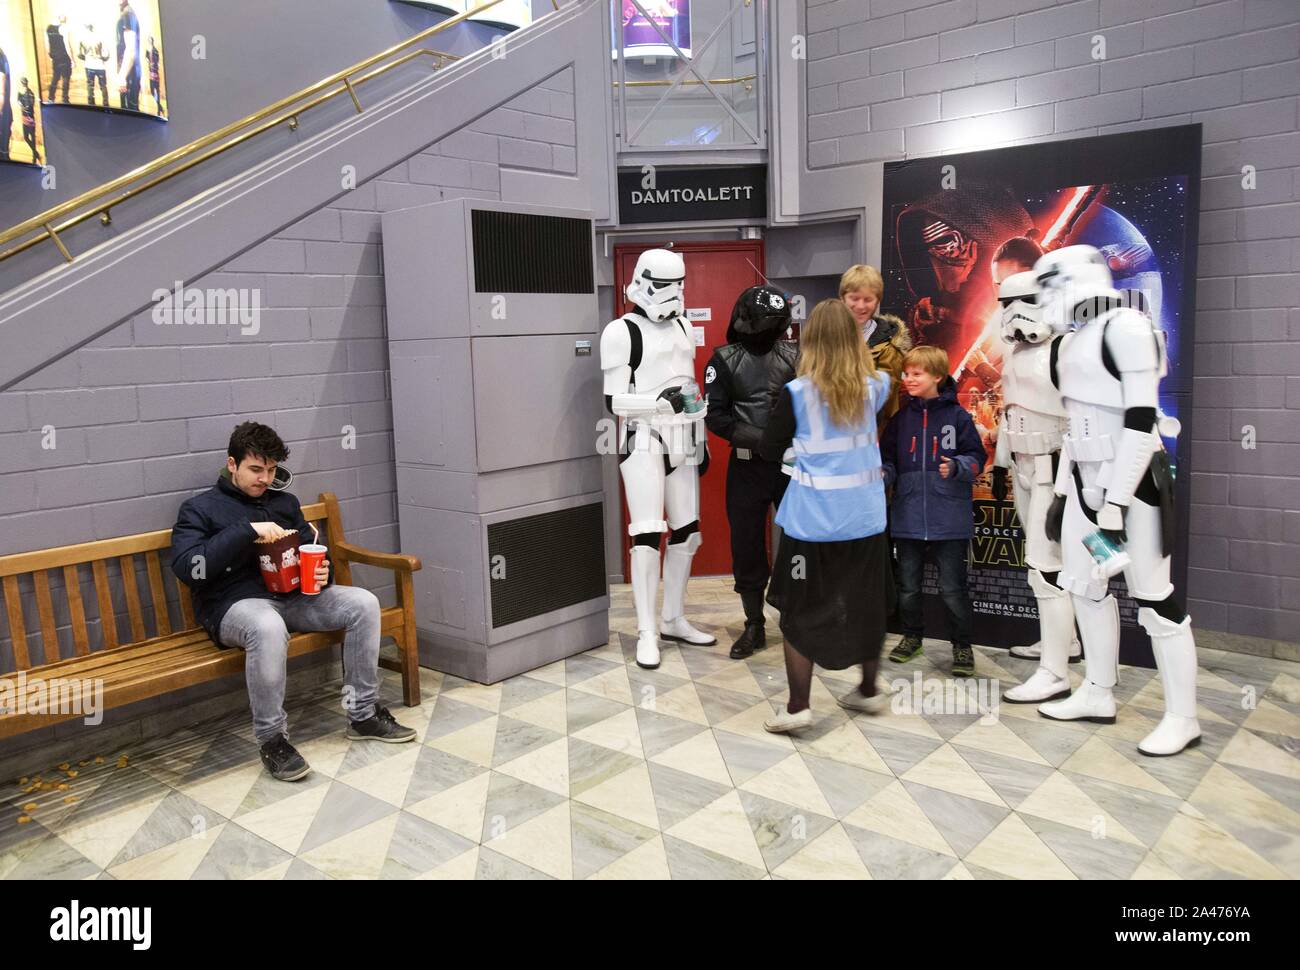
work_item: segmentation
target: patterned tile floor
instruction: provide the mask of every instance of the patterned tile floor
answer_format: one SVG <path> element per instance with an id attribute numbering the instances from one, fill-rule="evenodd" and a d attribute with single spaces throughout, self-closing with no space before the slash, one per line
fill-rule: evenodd
<path id="1" fill-rule="evenodd" d="M 69 788 L 26 795 L 15 778 L 0 785 L 0 877 L 9 878 L 988 878 L 1295 878 L 1300 863 L 1300 664 L 1202 650 L 1200 748 L 1171 759 L 1144 759 L 1134 748 L 1162 709 L 1159 681 L 1150 670 L 1124 669 L 1118 695 L 1123 705 L 1116 726 L 1047 723 L 1029 706 L 1002 704 L 997 716 L 928 712 L 849 717 L 832 699 L 853 683 L 853 672 L 819 672 L 814 687 L 815 725 L 794 739 L 764 733 L 761 721 L 786 695 L 779 643 L 770 623 L 769 647 L 745 663 L 725 657 L 740 614 L 728 580 L 692 581 L 691 616 L 721 640 L 715 648 L 667 648 L 659 671 L 641 671 L 633 662 L 635 633 L 627 587 L 615 588 L 610 644 L 489 688 L 424 670 L 423 703 L 417 711 L 400 707 L 396 676 L 385 671 L 384 696 L 402 721 L 420 730 L 419 744 L 391 746 L 347 742 L 336 682 L 294 693 L 289 705 L 292 738 L 315 769 L 303 783 L 280 784 L 263 772 L 245 713 L 43 774 Z M 1033 668 L 996 649 L 977 650 L 977 676 L 1015 683 Z M 948 647 L 927 641 L 927 656 L 886 673 L 947 683 Z"/>

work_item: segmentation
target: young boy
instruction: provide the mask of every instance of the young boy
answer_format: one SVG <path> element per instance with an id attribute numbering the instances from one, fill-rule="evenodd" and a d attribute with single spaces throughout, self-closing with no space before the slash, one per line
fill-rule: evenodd
<path id="1" fill-rule="evenodd" d="M 911 347 L 911 338 L 904 323 L 899 317 L 878 313 L 883 296 L 884 283 L 881 274 L 873 267 L 857 263 L 842 274 L 838 295 L 852 313 L 858 326 L 862 329 L 877 368 L 890 374 L 893 381 L 889 398 L 878 414 L 878 428 L 883 428 L 898 409 L 903 357 Z"/>
<path id="2" fill-rule="evenodd" d="M 973 534 L 972 484 L 983 468 L 986 452 L 972 418 L 958 402 L 945 350 L 927 345 L 911 349 L 903 359 L 903 387 L 908 395 L 882 436 L 880 447 L 886 486 L 892 486 L 894 496 L 890 511 L 890 532 L 898 555 L 898 601 L 904 636 L 889 658 L 901 664 L 921 652 L 923 632 L 921 589 L 924 559 L 928 550 L 938 567 L 940 590 L 949 616 L 954 675 L 965 677 L 974 674 L 974 657 L 971 645 L 971 606 L 966 576 L 968 544 Z"/>

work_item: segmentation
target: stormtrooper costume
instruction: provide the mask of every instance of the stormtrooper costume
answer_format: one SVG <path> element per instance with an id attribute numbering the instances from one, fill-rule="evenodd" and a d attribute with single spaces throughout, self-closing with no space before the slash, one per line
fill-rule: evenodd
<path id="1" fill-rule="evenodd" d="M 992 492 L 999 503 L 1006 500 L 1008 472 L 1013 486 L 1015 506 L 1024 532 L 1028 581 L 1036 599 L 1040 623 L 1039 668 L 1026 682 L 1003 693 L 1004 700 L 1015 703 L 1043 702 L 1069 695 L 1068 665 L 1074 645 L 1074 615 L 1069 594 L 1057 584 L 1062 565 L 1060 544 L 1046 537 L 1047 512 L 1053 500 L 1053 486 L 1066 424 L 1065 409 L 1051 375 L 1052 363 L 1068 335 L 1053 336 L 1037 304 L 1038 285 L 1033 271 L 1008 276 L 999 287 L 1002 339 L 1014 347 L 1005 359 L 1002 372 L 1003 416 L 999 430 L 992 477 Z"/>
<path id="2" fill-rule="evenodd" d="M 1068 698 L 1043 704 L 1037 710 L 1051 719 L 1115 722 L 1119 631 L 1118 603 L 1108 592 L 1109 571 L 1096 563 L 1084 540 L 1096 547 L 1099 539 L 1122 546 L 1122 555 L 1110 558 L 1123 568 L 1129 592 L 1139 603 L 1138 620 L 1150 637 L 1164 692 L 1165 713 L 1159 724 L 1137 745 L 1141 754 L 1167 757 L 1199 743 L 1196 697 L 1197 660 L 1190 618 L 1174 596 L 1167 545 L 1170 538 L 1171 476 L 1158 429 L 1176 435 L 1177 421 L 1158 414 L 1158 387 L 1167 365 L 1163 337 L 1146 314 L 1125 306 L 1101 252 L 1090 246 L 1069 246 L 1043 256 L 1035 267 L 1044 319 L 1058 332 L 1073 331 L 1058 356 L 1057 380 L 1069 419 L 1054 489 L 1056 497 L 1048 517 L 1049 534 L 1060 538 L 1063 555 L 1061 585 L 1071 593 L 1086 653 L 1086 679 Z"/>
<path id="3" fill-rule="evenodd" d="M 625 296 L 640 309 L 609 322 L 602 333 L 600 353 L 607 407 L 620 419 L 620 470 L 631 521 L 631 582 L 638 624 L 637 665 L 650 670 L 660 666 L 659 638 L 696 645 L 714 645 L 717 639 L 694 628 L 684 617 L 684 600 L 693 557 L 702 542 L 699 530 L 699 474 L 707 465 L 704 401 L 696 394 L 688 401 L 681 388 L 694 380 L 694 340 L 684 318 L 684 261 L 678 253 L 652 248 L 639 256 Z M 655 617 L 655 599 L 660 576 L 660 540 L 663 532 L 671 532 L 663 563 L 663 604 L 661 618 Z"/>

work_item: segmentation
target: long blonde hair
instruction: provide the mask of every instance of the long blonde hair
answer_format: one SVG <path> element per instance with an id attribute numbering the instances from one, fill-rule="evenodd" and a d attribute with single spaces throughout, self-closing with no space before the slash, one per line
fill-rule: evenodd
<path id="1" fill-rule="evenodd" d="M 877 373 L 873 358 L 852 314 L 841 300 L 827 299 L 816 305 L 800 334 L 800 357 L 797 370 L 798 377 L 807 376 L 828 405 L 833 422 L 842 426 L 854 427 L 865 417 L 866 381 Z"/>

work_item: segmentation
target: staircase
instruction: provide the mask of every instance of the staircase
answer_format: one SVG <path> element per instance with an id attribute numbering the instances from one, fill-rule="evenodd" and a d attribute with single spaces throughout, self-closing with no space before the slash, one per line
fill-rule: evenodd
<path id="1" fill-rule="evenodd" d="M 576 116 L 594 118 L 606 111 L 611 83 L 606 0 L 574 0 L 498 44 L 481 49 L 344 120 L 77 255 L 75 261 L 43 271 L 0 296 L 0 390 L 4 390 L 96 338 L 148 307 L 159 289 L 169 289 L 175 281 L 194 281 L 395 165 L 466 126 L 562 70 L 573 67 Z M 556 204 L 588 208 L 599 222 L 614 218 L 612 146 L 597 126 L 579 125 L 576 150 L 577 170 L 573 177 L 546 176 L 545 195 Z"/>

